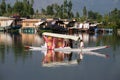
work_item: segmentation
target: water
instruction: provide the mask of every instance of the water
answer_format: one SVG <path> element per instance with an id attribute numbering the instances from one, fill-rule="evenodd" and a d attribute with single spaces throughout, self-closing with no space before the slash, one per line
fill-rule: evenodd
<path id="1" fill-rule="evenodd" d="M 77 53 L 73 53 L 72 56 L 72 61 L 76 61 L 72 64 L 69 64 L 68 66 L 68 58 L 62 58 L 65 65 L 51 66 L 53 67 L 43 66 L 43 64 L 44 54 L 40 51 L 26 51 L 24 48 L 25 45 L 36 46 L 41 46 L 43 43 L 44 42 L 41 35 L 37 34 L 25 34 L 21 33 L 16 34 L 8 33 L 0 33 L 0 80 L 120 80 L 120 36 L 113 34 L 100 34 L 102 35 L 97 34 L 91 35 L 86 33 L 81 35 L 82 34 L 73 34 L 76 35 L 82 36 L 85 43 L 85 47 L 99 46 L 106 45 L 110 45 L 110 48 L 99 50 L 97 50 L 95 54 L 91 55 L 88 53 L 83 54 L 83 58 L 79 63 L 79 64 L 76 63 L 79 56 Z M 74 46 L 76 46 L 76 44 L 74 41 Z M 69 56 L 66 54 L 64 54 L 64 56 Z M 59 53 L 55 53 L 57 57 L 57 55 Z M 105 55 L 107 55 L 107 57 L 104 56 Z M 102 55 L 103 55 L 103 56 L 99 56 Z"/>

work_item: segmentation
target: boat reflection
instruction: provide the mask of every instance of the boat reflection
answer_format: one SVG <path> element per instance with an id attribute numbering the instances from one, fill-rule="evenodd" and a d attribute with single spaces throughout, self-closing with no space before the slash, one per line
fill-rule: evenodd
<path id="1" fill-rule="evenodd" d="M 44 52 L 44 56 L 42 62 L 42 66 L 45 67 L 54 67 L 63 66 L 67 66 L 77 64 L 77 61 L 76 60 L 72 60 L 72 53 L 67 53 L 59 52 L 55 52 L 52 50 L 48 50 L 45 54 Z"/>
<path id="2" fill-rule="evenodd" d="M 105 59 L 109 58 L 109 55 L 99 53 L 95 52 L 91 52 L 77 53 L 67 53 L 59 52 L 55 52 L 52 50 L 46 50 L 48 51 L 44 52 L 44 56 L 42 60 L 42 66 L 45 67 L 53 67 L 68 66 L 74 66 L 80 64 L 81 61 L 84 60 L 84 56 L 86 55 L 95 56 L 103 58 L 107 58 Z M 73 58 L 73 54 L 74 55 L 77 54 L 77 57 L 75 58 Z"/>
<path id="3" fill-rule="evenodd" d="M 44 56 L 42 60 L 42 66 L 45 67 L 53 67 L 68 66 L 73 66 L 77 65 L 83 60 L 84 56 L 84 54 L 91 55 L 99 56 L 100 57 L 106 58 L 109 56 L 107 55 L 94 52 L 78 52 L 80 53 L 76 52 L 72 52 L 70 51 L 66 52 L 61 50 L 62 51 L 56 51 L 53 49 L 55 48 L 59 48 L 62 47 L 60 48 L 69 47 L 74 48 L 72 40 L 65 40 L 60 38 L 56 38 L 45 36 L 43 36 L 47 45 L 47 48 L 49 48 L 41 52 L 45 53 L 44 54 Z M 77 54 L 77 58 L 73 58 L 73 54 L 74 55 Z M 53 47 L 54 45 L 54 48 Z"/>

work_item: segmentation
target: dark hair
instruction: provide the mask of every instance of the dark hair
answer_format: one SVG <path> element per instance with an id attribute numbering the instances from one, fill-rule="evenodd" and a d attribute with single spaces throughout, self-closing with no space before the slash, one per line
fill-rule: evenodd
<path id="1" fill-rule="evenodd" d="M 81 43 L 83 40 L 80 40 Z"/>

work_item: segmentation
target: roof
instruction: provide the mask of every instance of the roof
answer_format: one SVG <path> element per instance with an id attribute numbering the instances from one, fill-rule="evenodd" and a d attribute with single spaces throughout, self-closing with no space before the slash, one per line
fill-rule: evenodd
<path id="1" fill-rule="evenodd" d="M 14 18 L 8 17 L 0 16 L 0 20 L 12 20 L 10 19 L 14 20 Z"/>

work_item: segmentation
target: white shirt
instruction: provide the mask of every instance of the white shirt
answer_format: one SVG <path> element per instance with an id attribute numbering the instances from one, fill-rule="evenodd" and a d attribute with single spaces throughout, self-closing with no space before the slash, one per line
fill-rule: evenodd
<path id="1" fill-rule="evenodd" d="M 80 43 L 80 48 L 84 47 L 84 45 L 83 41 L 81 42 Z"/>

